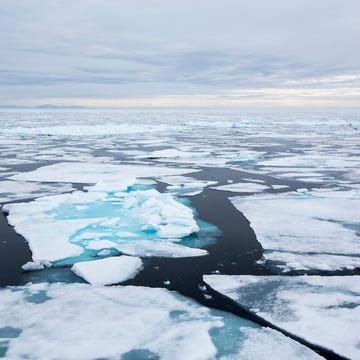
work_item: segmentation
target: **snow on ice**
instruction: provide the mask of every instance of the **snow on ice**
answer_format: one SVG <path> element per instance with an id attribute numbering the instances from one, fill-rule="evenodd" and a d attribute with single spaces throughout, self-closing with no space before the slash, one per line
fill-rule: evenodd
<path id="1" fill-rule="evenodd" d="M 204 281 L 215 290 L 229 297 L 271 323 L 314 344 L 327 348 L 343 356 L 353 359 L 360 359 L 360 350 L 359 346 L 360 340 L 359 328 L 360 310 L 360 276 L 301 276 L 297 277 L 275 276 L 227 275 L 204 275 Z"/>
<path id="2" fill-rule="evenodd" d="M 89 183 L 94 184 L 100 181 L 110 182 L 111 181 L 118 181 L 122 179 L 130 179 L 142 177 L 155 177 L 167 175 L 176 175 L 189 173 L 197 171 L 192 169 L 155 166 L 131 165 L 117 165 L 101 163 L 64 162 L 38 168 L 34 171 L 21 173 L 12 176 L 11 179 L 16 180 L 54 182 Z"/>
<path id="3" fill-rule="evenodd" d="M 264 255 L 265 259 L 282 262 L 281 267 L 285 270 L 295 269 L 300 270 L 314 269 L 323 270 L 334 270 L 344 268 L 360 267 L 360 239 L 355 227 L 360 221 L 360 197 L 356 191 L 329 191 L 320 191 L 293 192 L 278 194 L 255 195 L 251 197 L 232 197 L 231 200 L 235 207 L 241 211 L 249 221 L 265 251 Z M 286 253 L 291 254 L 288 258 Z"/>
<path id="4" fill-rule="evenodd" d="M 99 286 L 119 283 L 134 278 L 142 268 L 142 262 L 140 258 L 128 256 L 118 256 L 116 257 L 109 257 L 104 259 L 80 262 L 73 265 L 71 269 L 74 273 L 83 278 L 88 282 L 93 285 Z"/>
<path id="5" fill-rule="evenodd" d="M 1 191 L 0 196 L 0 202 L 5 202 L 23 199 L 35 198 L 41 196 L 56 194 L 73 191 L 74 189 L 70 184 L 66 183 L 50 184 L 42 184 L 37 182 L 15 181 L 8 180 L 4 180 L 0 182 L 0 187 Z"/>
<path id="6" fill-rule="evenodd" d="M 267 186 L 256 183 L 252 183 L 248 182 L 250 183 L 237 183 L 225 185 L 214 187 L 212 187 L 212 189 L 226 191 L 240 193 L 254 193 L 261 192 L 269 188 Z"/>
<path id="7" fill-rule="evenodd" d="M 4 359 L 16 359 L 20 358 L 78 360 L 105 358 L 109 360 L 123 358 L 160 358 L 166 360 L 194 359 L 199 360 L 243 358 L 249 360 L 284 359 L 321 359 L 318 355 L 309 349 L 275 331 L 261 327 L 251 322 L 228 313 L 208 309 L 197 303 L 165 289 L 127 286 L 105 287 L 93 287 L 87 284 L 42 283 L 25 286 L 0 289 L 0 347 Z"/>

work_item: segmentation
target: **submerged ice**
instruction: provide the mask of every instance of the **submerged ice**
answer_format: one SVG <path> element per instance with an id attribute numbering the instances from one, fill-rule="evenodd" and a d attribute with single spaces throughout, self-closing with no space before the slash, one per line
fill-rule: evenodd
<path id="1" fill-rule="evenodd" d="M 54 359 L 73 360 L 98 359 L 144 359 L 148 358 L 170 360 L 191 359 L 195 360 L 230 359 L 264 360 L 269 359 L 321 359 L 318 355 L 309 349 L 273 330 L 261 327 L 251 322 L 228 313 L 208 309 L 192 301 L 165 289 L 127 286 L 105 287 L 93 287 L 87 284 L 41 283 L 37 284 L 0 289 L 0 347 L 4 359 Z"/>
<path id="2" fill-rule="evenodd" d="M 72 264 L 74 261 L 90 259 L 94 257 L 118 253 L 123 253 L 136 256 L 196 256 L 208 254 L 205 250 L 186 247 L 176 243 L 183 238 L 198 232 L 199 228 L 191 208 L 177 201 L 169 194 L 163 194 L 147 186 L 134 184 L 135 180 L 129 179 L 121 182 L 100 182 L 93 186 L 86 187 L 86 191 L 75 191 L 71 193 L 53 196 L 46 196 L 27 203 L 19 203 L 4 205 L 3 210 L 9 213 L 7 222 L 14 226 L 16 232 L 20 234 L 28 241 L 34 262 L 45 261 L 57 262 L 62 260 Z"/>

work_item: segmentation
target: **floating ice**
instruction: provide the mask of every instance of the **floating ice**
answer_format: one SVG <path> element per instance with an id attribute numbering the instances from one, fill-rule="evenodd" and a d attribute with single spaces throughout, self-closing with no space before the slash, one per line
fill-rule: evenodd
<path id="1" fill-rule="evenodd" d="M 314 269 L 324 271 L 331 271 L 345 269 L 354 270 L 352 269 L 360 268 L 360 256 L 346 256 L 327 254 L 316 254 L 296 253 L 273 251 L 275 252 L 265 251 L 265 260 L 273 261 L 277 263 L 277 267 L 281 269 L 285 272 L 293 270 L 312 270 Z"/>
<path id="2" fill-rule="evenodd" d="M 212 187 L 212 189 L 225 191 L 241 193 L 252 193 L 261 192 L 269 188 L 267 186 L 256 183 L 232 183 L 234 184 L 225 185 L 214 187 Z"/>
<path id="3" fill-rule="evenodd" d="M 289 265 L 280 265 L 286 270 L 294 269 L 301 270 L 311 269 L 328 270 L 334 270 L 344 268 L 353 268 L 360 265 L 360 239 L 355 228 L 360 221 L 360 199 L 355 191 L 308 191 L 304 193 L 295 192 L 280 194 L 257 195 L 250 197 L 236 197 L 230 198 L 236 208 L 243 212 L 250 222 L 260 242 L 265 250 L 264 258 L 287 263 L 285 253 L 292 253 L 289 257 Z M 328 262 L 328 266 L 324 265 L 324 260 Z M 329 255 L 328 260 L 324 258 Z"/>
<path id="4" fill-rule="evenodd" d="M 6 134 L 39 135 L 77 136 L 88 136 L 86 137 L 120 134 L 135 134 L 144 132 L 157 132 L 167 130 L 169 127 L 165 125 L 161 125 L 131 124 L 127 123 L 127 124 L 118 125 L 114 124 L 94 125 L 63 125 L 28 127 L 14 127 L 6 129 L 1 129 L 0 133 Z"/>
<path id="5" fill-rule="evenodd" d="M 46 261 L 30 261 L 28 262 L 22 266 L 22 269 L 25 271 L 32 271 L 41 270 L 52 266 L 52 264 L 50 262 Z"/>
<path id="6" fill-rule="evenodd" d="M 196 179 L 190 177 L 180 176 L 166 176 L 160 178 L 160 181 L 171 185 L 167 187 L 168 191 L 176 193 L 181 195 L 188 196 L 193 196 L 198 194 L 202 192 L 204 188 L 208 186 L 218 184 L 214 181 L 196 180 Z"/>
<path id="7" fill-rule="evenodd" d="M 71 360 L 137 358 L 160 358 L 166 360 L 194 359 L 199 360 L 243 358 L 249 360 L 281 359 L 321 359 L 316 353 L 275 331 L 262 328 L 255 324 L 228 313 L 208 309 L 175 293 L 162 289 L 126 286 L 106 287 L 95 287 L 85 284 L 44 283 L 40 284 L 0 289 L 0 343 L 4 349 L 4 359 L 56 359 Z"/>
<path id="8" fill-rule="evenodd" d="M 76 274 L 84 279 L 91 284 L 97 286 L 115 284 L 134 278 L 142 268 L 142 262 L 140 258 L 127 256 L 118 256 L 97 260 L 87 261 L 76 263 L 72 266 L 71 270 Z"/>
<path id="9" fill-rule="evenodd" d="M 188 158 L 205 157 L 211 154 L 208 152 L 197 152 L 185 151 L 181 151 L 177 149 L 173 149 L 169 148 L 170 149 L 158 150 L 154 151 L 146 154 L 146 156 L 162 158 Z"/>
<path id="10" fill-rule="evenodd" d="M 154 256 L 159 257 L 186 257 L 203 256 L 209 253 L 205 250 L 196 248 L 192 248 L 171 242 L 167 241 L 162 241 L 140 240 L 132 240 L 125 244 L 117 245 L 116 248 L 120 251 L 125 254 L 136 256 L 145 257 L 150 257 Z"/>
<path id="11" fill-rule="evenodd" d="M 15 231 L 22 235 L 29 243 L 34 261 L 57 261 L 81 256 L 81 259 L 91 259 L 104 249 L 112 249 L 116 252 L 122 252 L 133 255 L 156 256 L 157 252 L 162 256 L 200 256 L 208 253 L 204 250 L 190 248 L 174 243 L 179 241 L 183 238 L 199 231 L 192 209 L 178 202 L 169 194 L 162 194 L 154 189 L 137 190 L 136 186 L 130 187 L 124 182 L 107 184 L 103 182 L 91 187 L 87 187 L 87 192 L 77 191 L 67 194 L 43 197 L 28 203 L 20 203 L 4 205 L 3 209 L 9 213 L 8 222 L 15 227 Z"/>
<path id="12" fill-rule="evenodd" d="M 272 188 L 276 190 L 288 188 L 288 185 L 279 185 L 275 184 L 270 186 L 272 187 Z"/>
<path id="13" fill-rule="evenodd" d="M 217 291 L 229 297 L 258 315 L 275 325 L 314 344 L 330 349 L 343 356 L 353 359 L 360 359 L 360 350 L 359 346 L 360 340 L 359 328 L 360 310 L 360 276 L 303 276 L 297 277 L 275 276 L 268 276 L 206 275 L 203 280 Z"/>
<path id="14" fill-rule="evenodd" d="M 35 198 L 38 197 L 52 194 L 56 194 L 73 191 L 74 189 L 71 185 L 67 183 L 49 184 L 44 184 L 36 182 L 14 181 L 4 180 L 0 182 L 0 202 L 5 202 L 23 199 Z"/>
<path id="15" fill-rule="evenodd" d="M 283 157 L 280 157 L 264 160 L 257 163 L 258 165 L 271 166 L 282 166 L 305 167 L 307 168 L 306 172 L 308 172 L 309 168 L 332 169 L 340 169 L 350 167 L 358 164 L 358 159 L 349 157 L 339 156 L 337 157 L 320 154 L 306 154 L 304 155 L 295 155 Z M 297 170 L 296 168 L 292 170 Z"/>
<path id="16" fill-rule="evenodd" d="M 118 165 L 98 163 L 90 163 L 70 162 L 68 163 L 59 163 L 39 168 L 34 171 L 17 174 L 11 177 L 11 179 L 16 180 L 38 181 L 55 182 L 89 183 L 94 184 L 100 182 L 113 182 L 122 179 L 124 180 L 142 177 L 155 177 L 167 175 L 174 175 L 190 173 L 198 170 L 182 168 L 176 168 L 156 166 L 130 165 Z"/>

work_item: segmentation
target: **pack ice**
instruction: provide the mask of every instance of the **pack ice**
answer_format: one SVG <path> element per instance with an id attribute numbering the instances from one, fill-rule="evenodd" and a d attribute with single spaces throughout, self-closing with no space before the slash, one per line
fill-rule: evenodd
<path id="1" fill-rule="evenodd" d="M 204 275 L 204 281 L 217 291 L 229 297 L 258 315 L 275 325 L 310 342 L 332 350 L 340 355 L 353 359 L 360 359 L 360 350 L 359 346 L 360 340 L 359 328 L 360 310 L 360 276 L 301 276 L 297 277 L 275 276 L 227 275 Z"/>
<path id="2" fill-rule="evenodd" d="M 71 193 L 39 198 L 28 203 L 19 203 L 4 205 L 3 210 L 9 213 L 7 222 L 15 227 L 15 231 L 23 236 L 28 241 L 34 262 L 41 262 L 45 261 L 56 262 L 66 259 L 66 263 L 73 263 L 80 260 L 87 260 L 97 256 L 114 254 L 119 252 L 136 256 L 192 256 L 207 255 L 206 251 L 201 249 L 186 247 L 176 243 L 184 237 L 197 232 L 199 228 L 195 220 L 192 209 L 177 201 L 169 194 L 162 194 L 156 190 L 143 185 L 135 186 L 135 180 L 127 179 L 123 181 L 107 182 L 100 182 L 93 186 L 86 187 L 86 191 L 75 191 Z"/>
<path id="3" fill-rule="evenodd" d="M 87 360 L 92 359 L 153 359 L 176 360 L 191 359 L 195 360 L 228 359 L 264 360 L 271 359 L 321 359 L 318 355 L 309 349 L 273 330 L 261 327 L 251 322 L 228 313 L 208 309 L 192 301 L 165 289 L 126 286 L 106 287 L 92 287 L 86 284 L 42 283 L 0 289 L 0 357 L 7 359 Z"/>
<path id="4" fill-rule="evenodd" d="M 230 199 L 235 207 L 241 211 L 249 221 L 264 249 L 264 259 L 282 263 L 279 267 L 286 271 L 293 270 L 307 270 L 311 269 L 324 270 L 333 270 L 345 268 L 352 269 L 360 266 L 360 239 L 356 228 L 360 221 L 360 199 L 357 191 L 333 191 L 329 190 L 321 191 L 314 190 L 305 192 L 293 192 L 278 194 L 255 195 L 250 197 L 234 197 Z"/>
<path id="5" fill-rule="evenodd" d="M 130 179 L 145 177 L 155 177 L 164 176 L 185 174 L 198 171 L 197 170 L 185 168 L 176 168 L 160 166 L 128 165 L 97 163 L 75 162 L 63 162 L 41 167 L 33 171 L 25 172 L 14 175 L 10 179 L 15 180 L 55 182 L 87 183 L 94 184 L 100 181 L 110 182 L 114 181 Z"/>

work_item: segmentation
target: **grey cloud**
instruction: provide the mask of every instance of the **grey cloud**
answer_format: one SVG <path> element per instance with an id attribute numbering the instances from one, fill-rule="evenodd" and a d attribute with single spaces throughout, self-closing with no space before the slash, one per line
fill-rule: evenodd
<path id="1" fill-rule="evenodd" d="M 315 88 L 321 86 L 359 86 L 359 80 L 351 78 L 335 81 L 326 78 L 360 73 L 360 24 L 358 20 L 360 5 L 359 0 L 315 0 L 311 2 L 300 0 L 252 0 L 225 0 L 221 2 L 213 0 L 181 1 L 150 0 L 141 2 L 126 0 L 111 0 L 104 2 L 97 0 L 80 0 L 73 2 L 56 0 L 49 2 L 37 0 L 3 0 L 0 5 L 0 39 L 2 46 L 0 57 L 0 90 L 5 93 L 11 86 L 11 93 L 16 95 L 16 86 L 23 95 L 23 87 L 34 87 L 31 93 L 40 96 L 44 93 L 56 95 L 63 93 L 81 96 L 96 95 L 96 89 L 101 88 L 101 94 L 115 95 L 125 93 L 128 87 L 134 95 L 143 93 L 144 83 L 148 94 L 159 95 L 179 93 L 179 91 L 218 94 L 237 88 L 279 87 L 286 86 Z M 95 85 L 91 88 L 84 85 Z"/>

